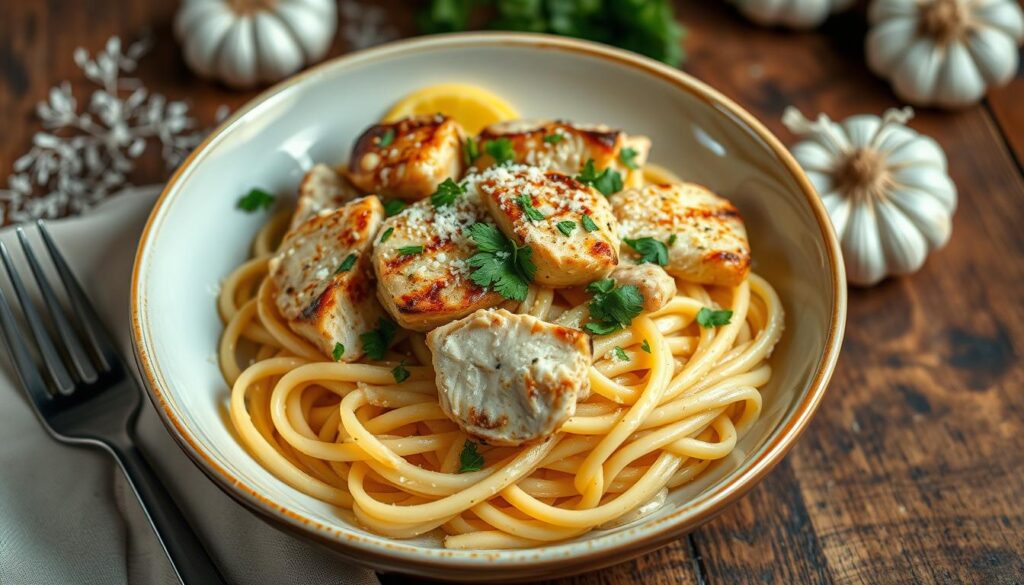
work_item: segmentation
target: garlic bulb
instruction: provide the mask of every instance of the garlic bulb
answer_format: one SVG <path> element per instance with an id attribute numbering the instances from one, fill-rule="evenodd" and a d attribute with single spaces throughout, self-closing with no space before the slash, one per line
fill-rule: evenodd
<path id="1" fill-rule="evenodd" d="M 815 122 L 809 121 L 793 108 L 787 108 L 782 121 L 793 133 L 807 137 L 791 151 L 817 190 L 831 218 L 842 248 L 848 281 L 860 285 L 873 285 L 888 275 L 905 275 L 919 270 L 930 252 L 945 245 L 951 234 L 951 218 L 957 203 L 956 188 L 946 172 L 946 156 L 935 141 L 908 128 L 905 124 L 913 116 L 910 108 L 889 110 L 881 117 L 866 115 L 853 116 L 838 124 L 821 114 Z"/>
<path id="2" fill-rule="evenodd" d="M 780 25 L 796 29 L 807 29 L 819 26 L 831 13 L 840 11 L 850 6 L 854 0 L 733 0 L 744 15 L 755 23 L 765 26 Z"/>
<path id="3" fill-rule="evenodd" d="M 868 64 L 875 73 L 890 80 L 897 95 L 907 102 L 921 106 L 960 107 L 974 103 L 982 98 L 988 88 L 1006 83 L 1016 73 L 1018 66 L 1018 46 L 1024 38 L 1024 15 L 1017 0 L 873 0 L 869 10 L 869 19 L 872 26 L 867 37 L 866 48 Z"/>
<path id="4" fill-rule="evenodd" d="M 322 58 L 330 47 L 337 27 L 337 10 L 334 0 L 185 0 L 175 19 L 176 35 L 183 46 L 186 64 L 200 76 L 216 78 L 234 87 L 241 88 L 277 81 Z"/>

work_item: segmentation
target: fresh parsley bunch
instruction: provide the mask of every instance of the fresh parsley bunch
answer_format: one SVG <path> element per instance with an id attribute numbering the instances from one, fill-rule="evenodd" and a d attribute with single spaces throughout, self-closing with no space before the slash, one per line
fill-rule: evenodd
<path id="1" fill-rule="evenodd" d="M 536 267 L 531 258 L 532 250 L 527 246 L 519 246 L 500 232 L 495 225 L 484 223 L 476 223 L 469 227 L 470 236 L 479 250 L 467 262 L 474 269 L 469 278 L 476 284 L 483 287 L 490 287 L 506 298 L 518 301 L 524 301 L 528 291 L 528 287 L 536 272 Z"/>
<path id="2" fill-rule="evenodd" d="M 544 32 L 608 43 L 643 54 L 675 66 L 681 63 L 684 55 L 681 44 L 684 31 L 675 18 L 674 10 L 669 0 L 430 0 L 418 19 L 419 28 L 426 33 L 454 32 L 467 29 L 473 23 L 483 20 L 490 29 Z M 483 18 L 473 18 L 478 7 L 490 7 Z"/>
<path id="3" fill-rule="evenodd" d="M 610 279 L 604 279 L 593 282 L 585 289 L 593 295 L 589 307 L 591 321 L 584 326 L 584 330 L 595 335 L 605 335 L 616 332 L 630 324 L 633 319 L 641 313 L 644 299 L 643 295 L 637 287 L 633 285 L 616 286 L 615 280 Z"/>

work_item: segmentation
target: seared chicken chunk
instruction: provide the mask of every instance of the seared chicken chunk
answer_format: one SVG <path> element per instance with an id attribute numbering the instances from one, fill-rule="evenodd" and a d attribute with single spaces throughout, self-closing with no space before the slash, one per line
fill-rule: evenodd
<path id="1" fill-rule="evenodd" d="M 495 163 L 495 159 L 487 151 L 486 143 L 504 138 L 509 141 L 514 157 L 511 162 L 536 166 L 574 176 L 580 173 L 589 159 L 593 159 L 596 169 L 601 170 L 610 167 L 621 174 L 627 186 L 640 185 L 641 169 L 646 162 L 651 146 L 650 140 L 643 136 L 630 136 L 604 125 L 591 125 L 539 119 L 525 119 L 498 123 L 485 128 L 479 136 L 481 157 L 476 162 L 477 168 L 484 168 Z"/>
<path id="2" fill-rule="evenodd" d="M 359 196 L 358 192 L 347 179 L 332 168 L 324 164 L 316 164 L 304 176 L 299 186 L 296 210 L 289 228 L 294 229 L 307 220 L 323 211 L 328 211 L 336 209 Z"/>
<path id="3" fill-rule="evenodd" d="M 351 202 L 337 210 L 320 214 L 308 220 L 286 235 L 276 256 L 270 260 L 269 271 L 276 289 L 275 298 L 277 307 L 291 329 L 314 344 L 326 355 L 333 357 L 339 343 L 343 347 L 339 357 L 341 361 L 353 361 L 362 356 L 359 335 L 375 328 L 383 313 L 373 294 L 374 287 L 371 265 L 371 242 L 384 218 L 384 211 L 381 203 L 374 195 Z"/>
<path id="4" fill-rule="evenodd" d="M 622 238 L 636 239 L 650 237 L 666 243 L 668 250 L 668 264 L 664 267 L 669 273 L 686 281 L 704 284 L 734 286 L 742 282 L 749 270 L 751 256 L 746 231 L 738 211 L 732 203 L 699 185 L 688 183 L 656 185 L 623 191 L 611 199 L 615 215 L 619 223 L 619 233 Z M 631 249 L 628 254 L 635 256 Z"/>
<path id="5" fill-rule="evenodd" d="M 666 305 L 676 294 L 677 288 L 674 278 L 658 265 L 647 263 L 639 265 L 621 264 L 609 275 L 619 286 L 630 285 L 637 287 L 643 297 L 643 311 L 648 312 L 654 312 Z"/>
<path id="6" fill-rule="evenodd" d="M 427 344 L 431 351 L 440 404 L 445 414 L 467 433 L 489 444 L 513 446 L 540 440 L 554 433 L 574 413 L 578 394 L 589 392 L 588 372 L 592 359 L 589 337 L 581 331 L 548 323 L 529 315 L 499 309 L 478 311 L 460 320 L 434 330 L 427 337 Z"/>
<path id="7" fill-rule="evenodd" d="M 357 139 L 349 162 L 348 175 L 353 184 L 365 192 L 373 192 L 382 197 L 393 197 L 411 201 L 419 200 L 434 192 L 438 184 L 449 178 L 458 178 L 462 173 L 462 143 L 464 132 L 456 121 L 443 115 L 437 115 L 406 118 L 394 123 L 371 126 Z"/>
<path id="8" fill-rule="evenodd" d="M 466 262 L 477 250 L 469 237 L 468 228 L 475 223 L 488 220 L 487 214 L 475 192 L 466 192 L 450 204 L 435 208 L 429 200 L 417 202 L 384 222 L 373 251 L 373 263 L 378 281 L 377 296 L 398 324 L 407 329 L 426 331 L 467 315 L 477 309 L 496 306 L 505 300 L 500 295 L 472 282 L 469 277 L 472 268 Z"/>
<path id="9" fill-rule="evenodd" d="M 532 250 L 531 260 L 538 266 L 533 280 L 545 286 L 564 287 L 585 284 L 604 277 L 617 265 L 619 244 L 614 216 L 608 200 L 593 189 L 566 175 L 553 171 L 544 171 L 538 168 L 517 165 L 492 167 L 477 175 L 467 176 L 466 182 L 470 189 L 477 191 L 499 228 L 519 245 L 528 245 Z"/>

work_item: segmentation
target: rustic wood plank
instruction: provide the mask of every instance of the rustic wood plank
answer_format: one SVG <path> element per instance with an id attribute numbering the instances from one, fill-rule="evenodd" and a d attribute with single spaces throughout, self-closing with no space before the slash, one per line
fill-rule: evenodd
<path id="1" fill-rule="evenodd" d="M 997 122 L 1001 134 L 1013 152 L 1019 168 L 1024 172 L 1024 48 L 1021 52 L 1020 66 L 1016 77 L 1006 86 L 991 91 L 986 99 L 987 104 Z"/>

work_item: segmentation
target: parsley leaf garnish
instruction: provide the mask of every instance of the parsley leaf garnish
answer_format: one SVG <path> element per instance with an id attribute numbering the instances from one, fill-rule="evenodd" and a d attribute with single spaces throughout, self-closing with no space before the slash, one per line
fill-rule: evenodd
<path id="1" fill-rule="evenodd" d="M 597 225 L 590 216 L 586 214 L 582 216 L 582 224 L 585 231 L 589 232 L 593 232 L 599 229 Z"/>
<path id="2" fill-rule="evenodd" d="M 641 349 L 645 352 L 650 354 L 651 352 L 651 348 L 647 339 L 644 339 L 641 345 Z"/>
<path id="3" fill-rule="evenodd" d="M 389 146 L 393 143 L 395 136 L 395 132 L 394 128 L 388 127 L 384 132 L 379 138 L 378 147 L 383 148 Z"/>
<path id="4" fill-rule="evenodd" d="M 525 194 L 521 194 L 515 199 L 518 204 L 529 221 L 533 222 L 545 219 L 545 216 L 533 206 L 532 200 L 530 196 Z"/>
<path id="5" fill-rule="evenodd" d="M 639 166 L 635 161 L 636 156 L 639 154 L 636 150 L 630 147 L 625 147 L 620 150 L 619 159 L 626 167 L 633 170 L 637 170 Z"/>
<path id="6" fill-rule="evenodd" d="M 623 238 L 623 242 L 635 250 L 641 257 L 641 263 L 650 263 L 664 266 L 668 264 L 668 250 L 665 244 L 662 242 L 650 237 L 644 237 L 636 239 Z"/>
<path id="7" fill-rule="evenodd" d="M 643 301 L 643 296 L 639 289 L 633 285 L 616 286 L 612 279 L 604 279 L 593 282 L 585 289 L 593 295 L 589 306 L 591 321 L 584 326 L 584 330 L 596 335 L 605 335 L 619 330 L 628 325 L 642 311 Z"/>
<path id="8" fill-rule="evenodd" d="M 391 200 L 384 203 L 383 206 L 387 217 L 391 217 L 399 213 L 406 207 L 406 203 L 400 200 L 394 199 L 396 200 Z"/>
<path id="9" fill-rule="evenodd" d="M 729 324 L 733 313 L 733 310 L 716 310 L 704 307 L 697 312 L 696 319 L 700 326 L 706 328 L 717 327 Z"/>
<path id="10" fill-rule="evenodd" d="M 355 265 L 357 258 L 356 254 L 352 253 L 347 256 L 341 263 L 337 268 L 334 273 L 335 275 L 340 273 L 347 272 Z"/>
<path id="11" fill-rule="evenodd" d="M 405 363 L 404 361 L 398 365 L 391 370 L 391 372 L 396 383 L 401 383 L 407 379 L 411 376 L 411 374 L 408 369 L 404 367 Z"/>
<path id="12" fill-rule="evenodd" d="M 623 186 L 623 181 L 621 175 L 616 171 L 610 168 L 606 168 L 599 173 L 596 169 L 593 159 L 588 159 L 585 164 L 581 173 L 575 178 L 582 183 L 590 185 L 607 197 L 612 194 L 622 190 Z"/>
<path id="13" fill-rule="evenodd" d="M 504 165 L 513 161 L 515 157 L 515 153 L 511 141 L 507 138 L 498 138 L 500 139 L 489 140 L 484 143 L 484 151 L 494 159 L 497 165 Z"/>
<path id="14" fill-rule="evenodd" d="M 237 208 L 250 213 L 261 209 L 265 210 L 270 208 L 273 204 L 275 200 L 275 196 L 259 188 L 254 188 L 245 195 L 240 198 L 237 203 Z"/>
<path id="15" fill-rule="evenodd" d="M 470 238 L 476 243 L 478 250 L 467 262 L 474 269 L 469 278 L 476 284 L 483 287 L 490 287 L 506 298 L 518 301 L 525 300 L 529 285 L 537 269 L 531 259 L 532 251 L 528 246 L 519 246 L 507 238 L 493 224 L 477 223 L 469 227 Z"/>
<path id="16" fill-rule="evenodd" d="M 406 246 L 398 248 L 399 255 L 403 256 L 407 256 L 419 254 L 424 251 L 424 245 L 413 245 L 411 246 Z"/>
<path id="17" fill-rule="evenodd" d="M 359 335 L 363 350 L 371 359 L 378 360 L 383 359 L 394 336 L 397 331 L 397 325 L 386 318 L 381 318 L 378 323 L 378 328 Z"/>
<path id="18" fill-rule="evenodd" d="M 571 236 L 577 226 L 577 222 L 570 220 L 566 220 L 557 223 L 556 226 L 559 231 L 566 236 Z"/>
<path id="19" fill-rule="evenodd" d="M 472 137 L 468 137 L 464 142 L 462 151 L 463 161 L 466 167 L 470 166 L 479 158 L 480 154 L 479 146 L 476 140 Z"/>
<path id="20" fill-rule="evenodd" d="M 344 353 L 345 349 L 344 345 L 340 343 L 336 343 L 331 354 L 334 361 L 338 362 Z"/>
<path id="21" fill-rule="evenodd" d="M 379 241 L 380 243 L 384 243 L 390 238 L 394 231 L 394 227 L 389 227 L 383 232 Z"/>
<path id="22" fill-rule="evenodd" d="M 553 133 L 544 136 L 543 141 L 548 144 L 556 144 L 560 142 L 564 139 L 563 135 L 559 133 Z"/>
<path id="23" fill-rule="evenodd" d="M 622 361 L 630 361 L 630 359 L 622 347 L 617 346 L 613 349 L 614 355 L 615 353 L 616 358 Z"/>
<path id="24" fill-rule="evenodd" d="M 457 183 L 452 178 L 448 178 L 438 186 L 436 191 L 430 197 L 430 201 L 434 208 L 439 208 L 444 206 L 453 204 L 459 195 L 466 193 L 465 187 Z"/>
<path id="25" fill-rule="evenodd" d="M 677 234 L 671 234 L 667 241 L 667 246 L 671 246 L 675 244 L 678 238 Z"/>
<path id="26" fill-rule="evenodd" d="M 467 440 L 464 444 L 463 448 L 460 454 L 460 464 L 459 473 L 472 472 L 481 470 L 485 463 L 483 456 L 477 452 L 477 444 L 472 441 Z"/>

